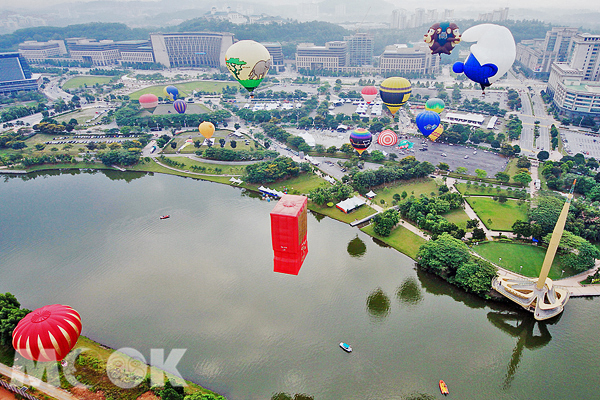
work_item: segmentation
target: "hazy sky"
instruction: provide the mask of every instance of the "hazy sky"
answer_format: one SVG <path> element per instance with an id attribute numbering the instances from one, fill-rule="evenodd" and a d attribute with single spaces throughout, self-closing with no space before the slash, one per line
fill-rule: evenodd
<path id="1" fill-rule="evenodd" d="M 463 9 L 467 8 L 478 9 L 492 9 L 500 7 L 510 7 L 511 9 L 526 8 L 557 9 L 587 9 L 596 11 L 600 11 L 600 1 L 596 0 L 577 0 L 573 1 L 555 0 L 488 0 L 484 2 L 480 0 L 457 0 L 453 2 L 441 0 L 428 0 L 426 3 L 421 0 L 387 0 L 388 2 L 405 9 L 410 10 L 415 8 L 442 9 L 446 8 L 455 9 Z M 13 0 L 0 0 L 0 7 L 33 7 L 43 5 L 49 5 L 61 3 L 79 3 L 98 0 L 20 0 L 16 2 Z M 293 4 L 315 2 L 319 2 L 316 0 L 250 0 L 249 3 L 278 4 Z M 215 0 L 215 6 L 229 4 L 244 3 L 244 0 L 218 1 Z M 120 2 L 133 1 L 133 0 L 112 0 Z M 171 2 L 176 9 L 177 0 Z M 147 1 L 152 2 L 157 0 L 135 0 L 136 1 Z"/>

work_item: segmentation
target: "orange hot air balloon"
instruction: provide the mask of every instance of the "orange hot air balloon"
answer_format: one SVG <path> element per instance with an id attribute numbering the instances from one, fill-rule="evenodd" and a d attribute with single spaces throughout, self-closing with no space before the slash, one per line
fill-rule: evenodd
<path id="1" fill-rule="evenodd" d="M 75 345 L 82 329 L 81 317 L 72 307 L 56 304 L 42 307 L 26 315 L 17 325 L 12 334 L 13 338 L 12 344 L 15 350 L 26 359 L 43 362 L 60 361 L 65 358 Z"/>
<path id="2" fill-rule="evenodd" d="M 215 130 L 215 126 L 210 122 L 206 121 L 200 124 L 198 129 L 200 133 L 203 136 L 207 139 L 211 138 L 213 135 Z"/>

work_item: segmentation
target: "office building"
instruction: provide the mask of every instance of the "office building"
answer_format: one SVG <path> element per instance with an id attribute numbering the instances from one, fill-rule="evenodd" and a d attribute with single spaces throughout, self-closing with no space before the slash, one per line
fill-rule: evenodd
<path id="1" fill-rule="evenodd" d="M 439 69 L 439 56 L 432 55 L 427 43 L 418 43 L 411 47 L 405 44 L 396 44 L 391 46 L 387 46 L 379 59 L 379 71 L 383 74 L 390 72 L 412 72 L 424 74 L 436 73 Z"/>
<path id="2" fill-rule="evenodd" d="M 319 70 L 317 69 L 337 70 L 348 65 L 347 43 L 343 41 L 333 41 L 325 43 L 325 46 L 316 46 L 312 43 L 302 43 L 297 46 L 296 57 L 296 66 L 297 70 L 304 69 Z"/>
<path id="3" fill-rule="evenodd" d="M 403 29 L 408 28 L 408 16 L 406 10 L 402 9 L 394 9 L 393 11 L 392 9 L 390 28 L 395 29 Z"/>
<path id="4" fill-rule="evenodd" d="M 600 50 L 600 35 L 596 35 L 585 33 L 574 35 L 571 41 L 569 52 L 571 68 L 583 70 L 583 81 L 596 81 L 600 80 L 600 64 L 598 54 Z"/>
<path id="5" fill-rule="evenodd" d="M 349 66 L 355 66 L 372 65 L 373 53 L 373 35 L 366 33 L 356 33 L 355 35 L 343 37 L 347 44 Z"/>
<path id="6" fill-rule="evenodd" d="M 0 94 L 8 95 L 9 94 L 21 91 L 27 91 L 38 90 L 42 80 L 40 74 L 32 74 L 30 70 L 27 62 L 24 57 L 19 55 L 20 54 L 15 52 L 13 53 L 0 53 Z"/>
<path id="7" fill-rule="evenodd" d="M 154 54 L 149 40 L 131 40 L 129 41 L 121 41 L 115 42 L 115 46 L 119 52 L 119 63 L 154 63 Z"/>
<path id="8" fill-rule="evenodd" d="M 60 57 L 67 54 L 66 46 L 63 40 L 51 40 L 46 42 L 29 41 L 19 44 L 19 54 L 25 58 L 30 63 L 38 63 L 43 62 L 49 58 Z"/>
<path id="9" fill-rule="evenodd" d="M 534 77 L 539 78 L 547 77 L 550 72 L 551 66 L 553 62 L 567 62 L 569 54 L 569 47 L 572 39 L 577 33 L 577 28 L 556 27 L 546 33 L 546 37 L 543 39 L 524 40 L 517 44 L 516 57 L 516 61 L 532 73 Z"/>
<path id="10" fill-rule="evenodd" d="M 150 35 L 155 61 L 170 68 L 175 67 L 210 67 L 214 68 L 225 67 L 225 55 L 226 51 L 233 43 L 233 33 L 199 32 L 189 32 L 187 33 L 154 33 Z"/>
<path id="11" fill-rule="evenodd" d="M 481 21 L 495 22 L 499 22 L 506 21 L 508 18 L 509 7 L 504 7 L 506 8 L 500 8 L 491 12 L 479 14 L 478 20 Z"/>
<path id="12" fill-rule="evenodd" d="M 97 41 L 93 39 L 78 39 L 67 41 L 69 53 L 72 59 L 83 62 L 90 63 L 97 66 L 108 66 L 117 64 L 120 56 L 119 51 L 116 46 L 114 41 L 110 40 L 105 40 Z"/>
<path id="13" fill-rule="evenodd" d="M 284 63 L 284 58 L 281 44 L 277 42 L 271 43 L 262 43 L 269 52 L 271 59 L 271 65 L 270 69 L 278 72 L 282 72 L 285 70 Z"/>

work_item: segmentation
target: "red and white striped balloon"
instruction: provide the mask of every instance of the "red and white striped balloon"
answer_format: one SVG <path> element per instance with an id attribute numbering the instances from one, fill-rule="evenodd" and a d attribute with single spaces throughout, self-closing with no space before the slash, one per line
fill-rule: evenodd
<path id="1" fill-rule="evenodd" d="M 398 140 L 396 133 L 391 130 L 387 129 L 387 130 L 382 131 L 379 135 L 377 139 L 377 143 L 384 146 L 392 146 L 396 144 L 397 144 Z"/>
<path id="2" fill-rule="evenodd" d="M 81 317 L 72 307 L 56 304 L 42 307 L 26 315 L 17 325 L 13 333 L 13 346 L 17 352 L 27 359 L 37 361 L 62 361 L 75 346 L 82 329 Z"/>

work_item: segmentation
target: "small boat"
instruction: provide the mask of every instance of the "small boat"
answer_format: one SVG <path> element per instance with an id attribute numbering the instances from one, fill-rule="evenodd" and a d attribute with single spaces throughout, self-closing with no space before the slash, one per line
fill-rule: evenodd
<path id="1" fill-rule="evenodd" d="M 439 386 L 440 390 L 443 395 L 448 395 L 449 393 L 448 387 L 447 386 L 443 380 L 440 380 L 439 382 Z"/>
<path id="2" fill-rule="evenodd" d="M 170 215 L 162 215 L 164 216 L 160 216 L 160 218 L 161 220 L 170 218 Z"/>
<path id="3" fill-rule="evenodd" d="M 339 345 L 343 350 L 349 353 L 352 352 L 352 349 L 348 344 L 341 342 Z"/>

